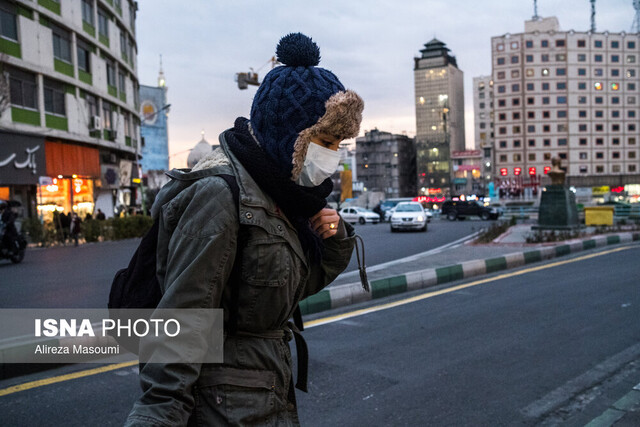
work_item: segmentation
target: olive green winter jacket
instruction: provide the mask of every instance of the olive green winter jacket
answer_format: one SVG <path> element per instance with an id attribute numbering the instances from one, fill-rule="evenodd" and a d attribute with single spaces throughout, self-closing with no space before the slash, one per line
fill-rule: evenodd
<path id="1" fill-rule="evenodd" d="M 287 323 L 300 300 L 318 292 L 334 280 L 348 266 L 354 245 L 353 228 L 341 220 L 339 234 L 325 241 L 322 263 L 313 264 L 306 258 L 294 228 L 269 196 L 265 194 L 229 150 L 221 135 L 221 147 L 199 163 L 192 172 L 175 170 L 170 173 L 173 179 L 158 194 L 152 210 L 153 218 L 159 220 L 157 272 L 163 296 L 158 308 L 223 308 L 227 317 L 231 286 L 227 285 L 235 257 L 240 223 L 246 233 L 245 245 L 237 260 L 241 267 L 238 299 L 237 334 L 225 334 L 223 364 L 141 364 L 140 378 L 144 393 L 135 404 L 126 422 L 126 426 L 231 425 L 299 425 L 292 383 L 292 362 L 288 342 L 292 337 Z M 228 183 L 211 173 L 235 175 L 239 188 L 239 205 L 235 204 Z M 207 345 L 205 330 L 200 345 Z"/>

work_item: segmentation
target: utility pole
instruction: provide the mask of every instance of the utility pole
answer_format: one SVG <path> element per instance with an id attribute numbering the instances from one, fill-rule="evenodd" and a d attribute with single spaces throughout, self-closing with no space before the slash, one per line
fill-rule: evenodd
<path id="1" fill-rule="evenodd" d="M 594 33 L 596 32 L 595 11 L 595 1 L 597 0 L 590 0 L 591 4 L 591 32 Z"/>
<path id="2" fill-rule="evenodd" d="M 532 18 L 533 21 L 536 21 L 540 19 L 539 14 L 538 16 L 537 0 L 534 0 L 534 14 Z"/>
<path id="3" fill-rule="evenodd" d="M 632 33 L 640 33 L 640 0 L 633 0 L 633 6 L 635 10 L 635 15 L 631 30 Z"/>

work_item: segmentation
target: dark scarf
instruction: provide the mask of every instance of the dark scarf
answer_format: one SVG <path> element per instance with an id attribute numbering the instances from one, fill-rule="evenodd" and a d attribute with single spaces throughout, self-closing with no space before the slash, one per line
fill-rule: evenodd
<path id="1" fill-rule="evenodd" d="M 229 148 L 263 191 L 273 198 L 276 203 L 296 229 L 303 249 L 312 260 L 320 260 L 322 256 L 323 243 L 321 238 L 311 227 L 309 219 L 326 206 L 326 197 L 331 193 L 333 186 L 331 179 L 327 179 L 317 187 L 306 187 L 298 185 L 282 172 L 281 168 L 262 150 L 248 129 L 248 119 L 241 117 L 234 122 L 234 127 L 226 131 L 224 135 Z"/>

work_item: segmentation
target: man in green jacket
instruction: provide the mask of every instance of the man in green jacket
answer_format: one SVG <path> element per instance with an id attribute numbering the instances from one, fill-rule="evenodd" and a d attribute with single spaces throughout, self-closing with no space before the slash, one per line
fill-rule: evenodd
<path id="1" fill-rule="evenodd" d="M 362 117 L 363 103 L 358 95 L 344 87 L 333 73 L 319 67 L 319 49 L 309 37 L 296 33 L 283 37 L 277 48 L 278 60 L 283 64 L 266 75 L 253 101 L 250 120 L 238 118 L 233 127 L 220 136 L 220 147 L 202 160 L 190 171 L 173 171 L 169 174 L 173 179 L 158 195 L 152 210 L 154 219 L 159 221 L 157 273 L 163 296 L 158 308 L 223 308 L 225 323 L 222 364 L 142 364 L 140 374 L 143 394 L 135 404 L 126 422 L 127 426 L 226 425 L 298 425 L 289 340 L 295 335 L 299 357 L 306 348 L 290 320 L 300 300 L 320 291 L 335 279 L 349 264 L 355 241 L 353 229 L 332 209 L 326 208 L 326 198 L 332 190 L 330 176 L 337 169 L 339 158 L 337 150 L 340 141 L 357 136 Z M 206 329 L 184 351 L 204 352 L 209 344 Z M 233 175 L 239 188 L 239 204 L 234 201 L 232 191 L 220 174 Z M 306 389 L 306 372 L 299 370 L 298 387 Z M 239 271 L 236 283 L 229 283 L 234 270 Z"/>

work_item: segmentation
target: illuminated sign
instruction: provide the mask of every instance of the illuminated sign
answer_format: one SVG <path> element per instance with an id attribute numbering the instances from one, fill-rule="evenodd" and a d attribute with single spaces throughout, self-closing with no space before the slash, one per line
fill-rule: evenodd
<path id="1" fill-rule="evenodd" d="M 545 167 L 544 168 L 544 174 L 548 174 L 548 173 L 551 169 L 551 167 L 547 166 Z"/>
<path id="2" fill-rule="evenodd" d="M 536 175 L 536 168 L 534 167 L 529 167 L 529 175 Z"/>
<path id="3" fill-rule="evenodd" d="M 500 170 L 500 174 L 501 176 L 505 176 L 509 173 L 508 172 L 507 168 L 501 168 Z"/>
<path id="4" fill-rule="evenodd" d="M 624 187 L 620 186 L 612 188 L 611 187 L 611 192 L 614 193 L 620 193 L 624 192 Z"/>
<path id="5" fill-rule="evenodd" d="M 520 167 L 516 167 L 515 169 L 514 167 L 514 175 L 519 176 L 521 173 L 522 169 Z"/>

